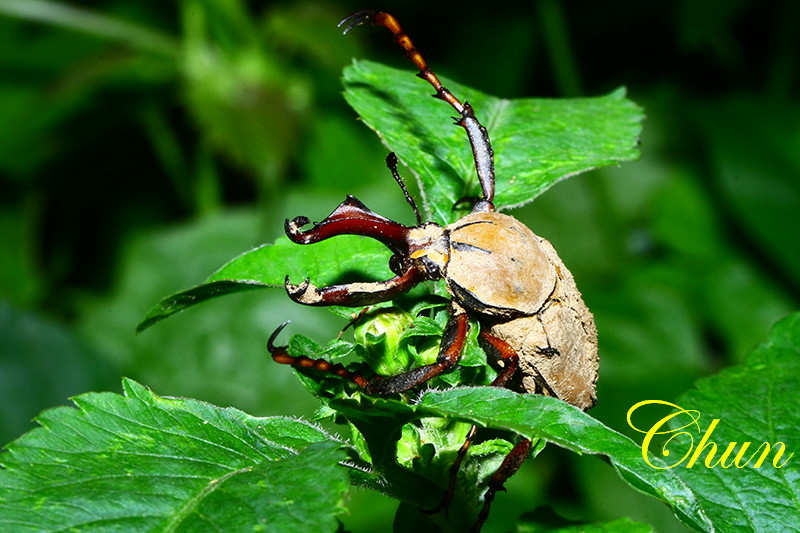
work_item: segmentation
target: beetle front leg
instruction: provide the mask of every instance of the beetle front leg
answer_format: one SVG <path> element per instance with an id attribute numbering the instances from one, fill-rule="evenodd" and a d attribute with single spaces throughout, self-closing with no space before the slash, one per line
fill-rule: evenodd
<path id="1" fill-rule="evenodd" d="M 403 273 L 388 280 L 376 282 L 360 282 L 322 287 L 318 287 L 310 283 L 308 279 L 299 285 L 291 284 L 287 275 L 285 286 L 287 293 L 293 301 L 306 305 L 318 306 L 337 305 L 355 307 L 374 304 L 392 299 L 409 290 L 417 284 L 426 278 L 418 268 L 411 266 Z"/>
<path id="2" fill-rule="evenodd" d="M 312 244 L 339 235 L 359 235 L 373 238 L 381 242 L 396 254 L 403 254 L 408 252 L 408 232 L 410 228 L 380 215 L 371 210 L 355 197 L 347 195 L 346 199 L 326 218 L 309 229 L 305 230 L 300 229 L 311 222 L 307 217 L 301 216 L 285 221 L 285 234 L 294 242 L 298 244 Z"/>

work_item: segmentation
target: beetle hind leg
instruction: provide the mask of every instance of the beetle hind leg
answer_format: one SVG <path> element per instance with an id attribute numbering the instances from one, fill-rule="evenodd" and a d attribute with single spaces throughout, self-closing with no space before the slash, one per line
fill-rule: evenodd
<path id="1" fill-rule="evenodd" d="M 505 458 L 498 469 L 490 478 L 488 484 L 488 489 L 484 495 L 484 502 L 476 521 L 472 528 L 472 532 L 479 532 L 483 524 L 488 517 L 492 502 L 497 492 L 505 490 L 504 484 L 512 475 L 516 473 L 529 454 L 531 449 L 531 440 L 527 438 L 519 441 Z"/>
<path id="2" fill-rule="evenodd" d="M 484 502 L 472 530 L 476 532 L 480 530 L 487 517 L 496 492 L 504 490 L 504 484 L 519 468 L 530 451 L 531 443 L 530 439 L 522 439 L 516 444 L 505 458 L 496 472 L 489 478 L 487 491 L 484 495 Z M 493 355 L 503 363 L 503 367 L 490 385 L 496 387 L 507 387 L 519 368 L 519 354 L 505 341 L 482 329 L 479 338 L 482 346 L 486 352 Z M 427 514 L 433 514 L 447 508 L 454 494 L 458 472 L 477 432 L 477 425 L 472 425 L 450 469 L 447 489 L 440 502 L 435 508 L 422 511 Z"/>

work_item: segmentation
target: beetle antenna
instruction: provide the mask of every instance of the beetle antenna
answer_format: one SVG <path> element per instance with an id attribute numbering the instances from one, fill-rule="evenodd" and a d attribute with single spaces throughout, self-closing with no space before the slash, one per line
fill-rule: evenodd
<path id="1" fill-rule="evenodd" d="M 416 219 L 416 225 L 419 226 L 422 224 L 422 219 L 421 214 L 414 200 L 410 195 L 401 176 L 399 174 L 397 166 L 398 160 L 394 152 L 390 152 L 386 158 L 386 164 L 393 176 L 395 180 L 401 188 L 407 202 L 414 211 Z"/>
<path id="2" fill-rule="evenodd" d="M 438 77 L 430 68 L 424 58 L 393 16 L 387 13 L 368 9 L 352 13 L 339 22 L 338 27 L 344 26 L 343 33 L 347 33 L 356 26 L 368 22 L 376 26 L 382 26 L 392 32 L 395 41 L 406 50 L 406 55 L 419 69 L 418 76 L 432 85 L 436 91 L 435 97 L 448 103 L 460 114 L 456 119 L 456 124 L 463 127 L 467 133 L 472 151 L 478 177 L 483 193 L 482 201 L 475 204 L 473 211 L 494 211 L 493 201 L 495 190 L 494 156 L 486 128 L 479 123 L 470 104 L 459 100 L 442 84 Z"/>

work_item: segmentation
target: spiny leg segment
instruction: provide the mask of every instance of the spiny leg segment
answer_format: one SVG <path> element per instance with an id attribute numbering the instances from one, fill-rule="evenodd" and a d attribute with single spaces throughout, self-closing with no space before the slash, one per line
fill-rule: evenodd
<path id="1" fill-rule="evenodd" d="M 367 380 L 358 374 L 350 372 L 340 364 L 333 364 L 323 359 L 313 359 L 306 356 L 290 356 L 287 350 L 288 346 L 275 346 L 274 343 L 277 337 L 289 322 L 287 321 L 280 325 L 270 336 L 267 343 L 267 348 L 275 362 L 281 364 L 287 364 L 294 367 L 305 368 L 313 368 L 321 372 L 330 373 L 349 380 L 362 388 L 367 384 Z"/>
<path id="2" fill-rule="evenodd" d="M 494 156 L 487 131 L 477 119 L 471 106 L 467 101 L 463 103 L 450 92 L 441 82 L 438 77 L 430 68 L 424 58 L 393 16 L 387 13 L 373 10 L 362 10 L 351 14 L 339 22 L 339 27 L 344 27 L 343 33 L 347 33 L 355 26 L 369 22 L 374 25 L 384 27 L 392 33 L 396 42 L 405 49 L 407 56 L 419 70 L 418 76 L 432 85 L 436 91 L 434 96 L 450 104 L 460 114 L 455 123 L 463 127 L 467 133 L 472 150 L 479 181 L 483 192 L 483 201 L 476 204 L 473 211 L 494 211 L 493 202 L 495 189 Z"/>

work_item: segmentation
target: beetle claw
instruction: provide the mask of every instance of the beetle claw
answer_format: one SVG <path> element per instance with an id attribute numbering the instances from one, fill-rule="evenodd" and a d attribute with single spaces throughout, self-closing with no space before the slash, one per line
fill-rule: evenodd
<path id="1" fill-rule="evenodd" d="M 276 329 L 270 336 L 267 342 L 267 350 L 272 354 L 282 349 L 287 348 L 284 346 L 276 347 L 274 343 L 277 337 L 284 328 L 291 322 L 287 320 L 276 328 Z"/>
<path id="2" fill-rule="evenodd" d="M 284 228 L 286 233 L 288 237 L 294 237 L 298 235 L 302 232 L 301 228 L 311 222 L 310 218 L 303 216 L 298 216 L 291 220 L 286 219 L 284 224 Z"/>
<path id="3" fill-rule="evenodd" d="M 285 283 L 285 288 L 290 298 L 297 303 L 308 305 L 324 305 L 324 300 L 320 293 L 320 289 L 316 286 L 310 283 L 310 281 L 307 277 L 301 284 L 297 285 L 292 284 L 287 276 Z"/>
<path id="4" fill-rule="evenodd" d="M 340 21 L 337 25 L 340 28 L 344 26 L 343 30 L 343 34 L 347 34 L 354 27 L 367 22 L 379 12 L 371 9 L 363 9 L 349 15 Z"/>
<path id="5" fill-rule="evenodd" d="M 285 279 L 285 288 L 288 294 L 292 299 L 296 301 L 301 298 L 305 293 L 310 285 L 310 279 L 306 278 L 300 285 L 295 285 L 291 283 L 288 274 Z"/>

